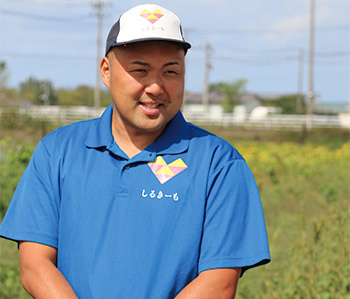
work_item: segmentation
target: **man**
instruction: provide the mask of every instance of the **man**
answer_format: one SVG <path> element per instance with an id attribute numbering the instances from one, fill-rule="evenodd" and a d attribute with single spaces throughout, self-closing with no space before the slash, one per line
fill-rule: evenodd
<path id="1" fill-rule="evenodd" d="M 184 91 L 185 55 L 190 46 L 183 38 L 179 20 L 171 11 L 157 5 L 140 5 L 123 14 L 111 30 L 107 39 L 106 54 L 101 63 L 101 78 L 110 91 L 114 102 L 99 119 L 84 121 L 60 128 L 49 134 L 39 143 L 15 193 L 1 227 L 0 234 L 4 237 L 19 242 L 22 282 L 26 290 L 35 298 L 160 298 L 234 298 L 239 277 L 249 268 L 267 263 L 270 259 L 263 213 L 258 191 L 253 177 L 245 161 L 233 147 L 223 140 L 185 121 L 180 111 Z"/>

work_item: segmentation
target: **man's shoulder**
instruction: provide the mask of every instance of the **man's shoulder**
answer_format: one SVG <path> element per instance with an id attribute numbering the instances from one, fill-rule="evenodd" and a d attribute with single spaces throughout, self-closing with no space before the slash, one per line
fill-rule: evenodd
<path id="1" fill-rule="evenodd" d="M 41 143 L 48 147 L 55 146 L 59 144 L 63 145 L 71 142 L 76 143 L 85 143 L 90 134 L 92 130 L 96 125 L 99 119 L 97 117 L 96 119 L 92 119 L 75 122 L 71 124 L 59 127 L 54 130 L 42 138 Z"/>

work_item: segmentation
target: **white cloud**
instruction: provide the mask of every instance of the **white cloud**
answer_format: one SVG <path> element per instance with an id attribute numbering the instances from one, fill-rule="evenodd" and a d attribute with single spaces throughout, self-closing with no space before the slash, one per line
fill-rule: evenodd
<path id="1" fill-rule="evenodd" d="M 346 24 L 349 25 L 350 15 L 350 2 L 346 0 L 340 0 L 336 1 L 326 1 L 320 2 L 316 4 L 316 23 L 320 25 L 342 25 Z"/>

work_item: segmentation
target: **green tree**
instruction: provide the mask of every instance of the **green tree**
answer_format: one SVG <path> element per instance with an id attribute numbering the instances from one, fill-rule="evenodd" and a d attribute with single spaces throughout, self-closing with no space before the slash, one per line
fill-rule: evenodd
<path id="1" fill-rule="evenodd" d="M 224 110 L 224 112 L 228 113 L 232 113 L 233 109 L 236 105 L 240 104 L 239 100 L 241 95 L 245 92 L 245 88 L 247 83 L 247 80 L 243 79 L 239 79 L 239 80 L 232 82 L 221 82 L 215 83 L 210 85 L 209 90 L 211 92 L 216 92 L 222 95 L 223 97 L 221 103 L 222 106 Z"/>
<path id="2" fill-rule="evenodd" d="M 91 106 L 93 103 L 93 90 L 90 86 L 86 85 L 80 85 L 73 89 L 64 89 L 62 88 L 57 91 L 59 105 L 68 106 Z"/>
<path id="3" fill-rule="evenodd" d="M 31 76 L 25 81 L 20 84 L 19 91 L 19 97 L 23 100 L 27 100 L 39 105 L 45 104 L 48 105 L 53 105 L 57 104 L 57 97 L 52 84 L 50 80 L 39 80 Z"/>
<path id="4" fill-rule="evenodd" d="M 109 90 L 107 89 L 102 89 L 101 92 L 101 105 L 102 107 L 106 107 L 110 104 L 112 103 L 112 98 Z"/>
<path id="5" fill-rule="evenodd" d="M 4 61 L 0 61 L 0 89 L 2 90 L 7 87 L 8 74 L 7 71 L 6 63 Z"/>
<path id="6" fill-rule="evenodd" d="M 64 89 L 62 88 L 57 90 L 58 104 L 64 106 L 94 106 L 94 88 L 90 86 L 86 85 L 80 85 L 73 89 Z M 100 93 L 101 99 L 101 106 L 103 107 L 108 106 L 111 102 L 111 97 L 109 91 L 105 89 L 101 89 Z"/>
<path id="7" fill-rule="evenodd" d="M 293 94 L 291 95 L 285 95 L 281 96 L 276 99 L 264 99 L 265 104 L 269 106 L 279 107 L 281 110 L 281 114 L 298 114 L 297 109 L 297 100 L 298 96 L 297 94 Z M 301 105 L 301 109 L 300 113 L 303 114 L 306 112 L 306 106 L 305 101 L 302 101 Z"/>
<path id="8" fill-rule="evenodd" d="M 9 88 L 8 86 L 8 82 L 9 74 L 7 68 L 6 62 L 4 61 L 0 61 L 0 105 L 7 105 L 11 100 L 16 99 L 17 95 L 16 89 L 14 88 Z"/>

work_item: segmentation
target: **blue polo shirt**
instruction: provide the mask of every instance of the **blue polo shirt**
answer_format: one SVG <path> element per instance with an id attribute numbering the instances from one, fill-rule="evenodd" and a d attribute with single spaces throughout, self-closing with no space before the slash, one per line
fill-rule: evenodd
<path id="1" fill-rule="evenodd" d="M 76 123 L 55 130 L 40 141 L 26 170 L 19 183 L 0 229 L 1 236 L 9 239 L 42 243 L 58 249 L 58 267 L 80 298 L 119 298 L 156 299 L 173 298 L 203 270 L 226 267 L 242 267 L 246 269 L 269 262 L 270 257 L 263 212 L 258 190 L 252 174 L 242 156 L 226 141 L 206 131 L 186 122 L 180 111 L 173 119 L 159 138 L 130 160 L 114 141 L 111 131 L 112 106 L 109 106 L 100 118 Z"/>

